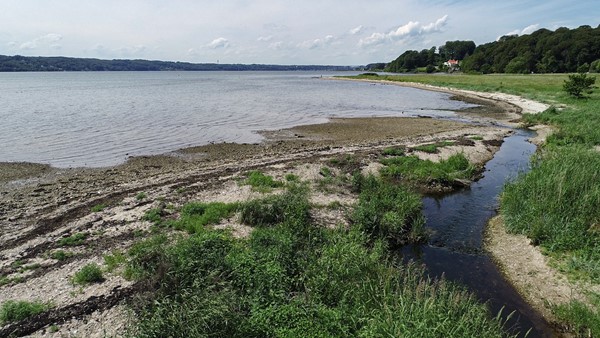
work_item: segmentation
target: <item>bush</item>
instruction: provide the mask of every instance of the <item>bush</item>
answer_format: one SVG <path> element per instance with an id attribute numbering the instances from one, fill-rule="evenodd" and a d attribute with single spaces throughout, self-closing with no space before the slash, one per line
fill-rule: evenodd
<path id="1" fill-rule="evenodd" d="M 359 196 L 359 202 L 353 213 L 351 218 L 354 224 L 364 231 L 374 239 L 378 238 L 390 240 L 396 243 L 416 242 L 424 238 L 424 229 L 423 231 L 424 219 L 421 211 L 422 205 L 421 198 L 417 195 L 400 186 L 385 183 L 370 175 L 363 184 L 363 189 Z"/>
<path id="2" fill-rule="evenodd" d="M 219 223 L 224 218 L 231 216 L 234 212 L 238 210 L 239 206 L 237 203 L 228 203 L 214 202 L 208 203 L 192 202 L 187 204 L 182 208 L 180 220 L 175 223 L 175 226 L 179 229 L 186 229 L 189 233 L 201 232 L 205 225 Z"/>
<path id="3" fill-rule="evenodd" d="M 272 226 L 285 221 L 292 222 L 305 222 L 309 217 L 309 212 L 310 206 L 307 199 L 306 194 L 300 187 L 294 187 L 280 195 L 272 195 L 262 199 L 251 200 L 242 205 L 241 210 L 241 221 L 246 224 L 253 226 Z"/>
<path id="4" fill-rule="evenodd" d="M 87 233 L 77 233 L 68 237 L 62 238 L 58 241 L 58 246 L 78 246 L 83 244 L 88 235 Z"/>
<path id="5" fill-rule="evenodd" d="M 74 284 L 85 285 L 104 281 L 102 270 L 96 263 L 91 263 L 86 265 L 82 269 L 75 273 L 72 280 Z"/>
<path id="6" fill-rule="evenodd" d="M 45 303 L 37 302 L 19 301 L 9 300 L 2 304 L 0 308 L 0 323 L 5 324 L 22 320 L 43 312 L 49 309 L 50 305 Z"/>
<path id="7" fill-rule="evenodd" d="M 248 175 L 247 179 L 243 182 L 247 185 L 250 185 L 254 190 L 262 192 L 268 192 L 275 188 L 279 188 L 284 186 L 283 182 L 274 180 L 272 176 L 266 175 L 259 171 L 251 171 Z"/>
<path id="8" fill-rule="evenodd" d="M 587 74 L 582 73 L 576 74 L 569 75 L 569 79 L 564 81 L 563 88 L 568 94 L 577 98 L 582 98 L 586 94 L 591 94 L 593 91 L 596 78 L 593 76 L 588 77 Z"/>

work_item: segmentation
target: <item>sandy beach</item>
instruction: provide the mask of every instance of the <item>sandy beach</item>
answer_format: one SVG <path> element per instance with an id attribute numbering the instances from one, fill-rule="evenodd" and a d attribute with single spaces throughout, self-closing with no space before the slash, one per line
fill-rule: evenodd
<path id="1" fill-rule="evenodd" d="M 0 275 L 4 278 L 0 288 L 0 304 L 9 299 L 51 301 L 55 309 L 52 314 L 37 318 L 37 323 L 25 322 L 0 329 L 0 334 L 16 330 L 37 336 L 73 336 L 101 337 L 122 334 L 129 319 L 123 300 L 138 292 L 136 284 L 123 278 L 118 272 L 106 274 L 104 282 L 83 288 L 72 284 L 70 280 L 75 272 L 91 261 L 103 265 L 103 255 L 118 250 L 126 250 L 133 242 L 151 234 L 152 224 L 142 218 L 149 209 L 158 208 L 168 217 L 175 217 L 177 208 L 190 201 L 244 201 L 261 195 L 239 182 L 248 171 L 258 169 L 280 180 L 291 173 L 315 187 L 318 183 L 320 168 L 332 164 L 332 159 L 351 158 L 352 166 L 365 172 L 376 172 L 383 148 L 400 146 L 409 148 L 438 141 L 455 141 L 455 145 L 446 147 L 439 154 L 413 153 L 423 158 L 437 160 L 462 151 L 472 162 L 481 165 L 493 157 L 503 138 L 512 131 L 507 126 L 515 124 L 522 111 L 537 112 L 546 109 L 544 105 L 505 94 L 478 93 L 410 84 L 419 88 L 449 92 L 460 99 L 479 104 L 479 108 L 458 113 L 468 115 L 475 123 L 470 124 L 426 118 L 381 118 L 335 119 L 325 124 L 302 126 L 284 130 L 265 132 L 266 141 L 259 144 L 214 144 L 184 149 L 165 155 L 132 158 L 122 165 L 105 168 L 56 169 L 43 165 L 23 163 L 1 163 L 0 169 Z M 520 290 L 530 293 L 532 288 L 522 286 L 534 284 L 541 288 L 547 281 L 536 280 L 536 274 L 526 279 L 529 258 L 516 251 L 516 246 L 528 246 L 533 255 L 537 249 L 522 240 L 514 246 L 514 236 L 506 234 L 496 222 L 491 231 L 488 249 L 510 280 Z M 342 189 L 319 190 L 314 188 L 310 201 L 317 207 L 313 216 L 318 224 L 329 226 L 347 222 L 344 211 L 356 201 L 356 196 Z M 231 228 L 235 236 L 245 236 L 252 230 L 233 217 L 216 227 Z M 85 232 L 85 244 L 63 249 L 57 244 L 62 238 Z M 69 257 L 63 260 L 51 259 L 51 253 L 58 250 L 69 251 Z M 332 166 L 335 175 L 345 175 L 344 168 Z M 342 209 L 331 209 L 323 207 L 334 203 L 341 205 Z M 544 304 L 532 303 L 544 314 Z M 464 139 L 475 140 L 470 142 L 459 142 Z M 515 257 L 523 260 L 515 264 Z"/>

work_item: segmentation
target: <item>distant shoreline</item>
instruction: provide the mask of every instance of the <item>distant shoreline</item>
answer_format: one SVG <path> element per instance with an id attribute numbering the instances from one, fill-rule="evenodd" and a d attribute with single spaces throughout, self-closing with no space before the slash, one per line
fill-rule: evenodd
<path id="1" fill-rule="evenodd" d="M 16 55 L 12 56 L 0 55 L 0 72 L 55 72 L 70 71 L 74 72 L 87 71 L 359 71 L 363 70 L 364 66 L 313 65 L 287 65 L 265 64 L 232 64 L 210 63 L 198 63 L 167 61 L 118 59 L 109 60 L 90 58 L 58 57 L 33 57 Z"/>

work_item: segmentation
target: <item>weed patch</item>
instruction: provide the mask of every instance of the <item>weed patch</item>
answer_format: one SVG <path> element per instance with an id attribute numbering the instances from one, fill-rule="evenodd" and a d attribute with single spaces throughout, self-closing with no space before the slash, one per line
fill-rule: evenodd
<path id="1" fill-rule="evenodd" d="M 259 171 L 251 171 L 244 182 L 244 184 L 251 186 L 253 190 L 265 193 L 271 191 L 275 188 L 279 188 L 284 186 L 284 183 L 280 181 L 274 180 L 274 178 Z"/>
<path id="2" fill-rule="evenodd" d="M 206 203 L 192 202 L 183 206 L 180 219 L 173 224 L 178 229 L 184 229 L 191 233 L 200 232 L 207 224 L 217 224 L 223 219 L 229 217 L 238 210 L 239 206 L 237 203 L 224 203 L 216 202 Z"/>
<path id="3" fill-rule="evenodd" d="M 477 171 L 476 167 L 470 164 L 467 158 L 461 152 L 439 162 L 433 162 L 429 160 L 422 160 L 415 156 L 408 156 L 387 158 L 380 161 L 387 167 L 381 168 L 381 174 L 385 179 L 414 181 L 422 183 L 427 183 L 436 182 L 444 184 L 448 184 L 454 180 L 459 179 L 473 179 Z"/>
<path id="4" fill-rule="evenodd" d="M 354 224 L 373 238 L 380 238 L 390 240 L 396 243 L 417 242 L 424 239 L 424 219 L 421 212 L 422 204 L 421 197 L 401 186 L 385 183 L 373 176 L 365 177 L 364 187 L 359 196 L 359 202 L 353 213 L 351 218 Z"/>
<path id="5" fill-rule="evenodd" d="M 96 205 L 91 208 L 91 212 L 95 212 L 94 213 L 103 211 L 107 206 L 103 204 L 99 204 L 97 205 Z"/>
<path id="6" fill-rule="evenodd" d="M 58 246 L 78 246 L 84 244 L 86 239 L 89 235 L 86 233 L 77 233 L 68 237 L 62 238 L 57 242 Z"/>
<path id="7" fill-rule="evenodd" d="M 86 285 L 94 283 L 102 282 L 104 279 L 103 274 L 101 269 L 96 263 L 91 263 L 84 266 L 84 267 L 74 274 L 72 281 L 75 284 L 82 285 Z"/>
<path id="8" fill-rule="evenodd" d="M 49 309 L 51 305 L 44 303 L 38 302 L 18 301 L 11 300 L 4 302 L 0 308 L 0 323 L 5 324 L 19 321 L 30 317 L 43 312 Z"/>

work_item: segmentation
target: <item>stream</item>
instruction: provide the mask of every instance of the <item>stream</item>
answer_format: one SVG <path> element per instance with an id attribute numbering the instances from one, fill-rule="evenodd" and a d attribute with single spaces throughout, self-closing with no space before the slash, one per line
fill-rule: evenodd
<path id="1" fill-rule="evenodd" d="M 498 198 L 504 184 L 508 179 L 516 177 L 518 173 L 529 170 L 529 159 L 537 148 L 526 140 L 536 134 L 528 130 L 516 129 L 514 134 L 506 137 L 500 149 L 486 165 L 483 178 L 472 184 L 469 188 L 439 197 L 423 197 L 426 226 L 431 233 L 428 244 L 405 246 L 401 251 L 404 261 L 412 260 L 425 266 L 429 275 L 438 278 L 443 276 L 447 279 L 467 286 L 481 300 L 487 302 L 493 316 L 501 310 L 505 327 L 523 338 L 527 331 L 531 330 L 527 337 L 555 337 L 554 332 L 544 318 L 532 308 L 504 278 L 499 270 L 483 248 L 484 231 L 488 220 L 497 214 Z"/>

